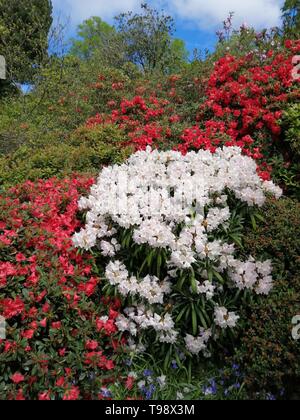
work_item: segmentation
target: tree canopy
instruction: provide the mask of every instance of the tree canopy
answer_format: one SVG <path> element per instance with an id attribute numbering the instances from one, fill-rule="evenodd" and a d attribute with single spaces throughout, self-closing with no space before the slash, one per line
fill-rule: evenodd
<path id="1" fill-rule="evenodd" d="M 89 59 L 94 55 L 95 51 L 100 49 L 105 50 L 111 42 L 112 38 L 116 35 L 116 31 L 114 27 L 103 21 L 100 17 L 95 16 L 86 20 L 78 26 L 77 31 L 77 38 L 72 40 L 71 54 L 76 56 L 82 59 Z"/>
<path id="2" fill-rule="evenodd" d="M 120 14 L 116 19 L 118 31 L 124 39 L 126 53 L 128 60 L 136 64 L 146 72 L 161 71 L 171 67 L 172 63 L 183 63 L 188 55 L 183 41 L 173 40 L 174 30 L 174 20 L 169 16 L 154 9 L 145 3 L 141 5 L 141 13 L 135 14 L 131 12 Z"/>
<path id="3" fill-rule="evenodd" d="M 8 79 L 15 82 L 24 83 L 30 82 L 36 68 L 48 54 L 48 36 L 50 28 L 52 24 L 52 4 L 51 0 L 0 0 L 0 54 L 6 57 Z"/>
<path id="4" fill-rule="evenodd" d="M 299 38 L 300 36 L 300 0 L 286 0 L 284 5 L 282 9 L 283 15 L 283 20 L 284 30 L 287 37 Z"/>

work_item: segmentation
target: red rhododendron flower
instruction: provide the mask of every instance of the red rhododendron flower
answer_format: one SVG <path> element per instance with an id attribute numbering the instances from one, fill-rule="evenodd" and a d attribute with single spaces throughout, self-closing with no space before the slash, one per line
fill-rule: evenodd
<path id="1" fill-rule="evenodd" d="M 14 317 L 20 314 L 24 311 L 25 307 L 25 305 L 23 301 L 19 298 L 13 299 L 8 298 L 6 299 L 0 300 L 0 315 L 2 312 L 2 314 L 5 319 L 9 319 Z"/>
<path id="2" fill-rule="evenodd" d="M 21 389 L 19 390 L 18 390 L 15 400 L 18 401 L 24 401 L 27 399 L 24 397 L 23 390 Z"/>
<path id="3" fill-rule="evenodd" d="M 54 329 L 60 329 L 62 325 L 60 321 L 56 322 L 54 322 L 51 324 L 51 328 Z"/>
<path id="4" fill-rule="evenodd" d="M 99 346 L 98 342 L 93 340 L 90 340 L 86 342 L 85 347 L 87 350 L 91 350 L 92 351 L 96 350 Z"/>
<path id="5" fill-rule="evenodd" d="M 15 374 L 11 376 L 11 380 L 16 384 L 18 384 L 22 382 L 24 382 L 25 378 L 23 375 L 18 372 L 16 373 Z"/>
<path id="6" fill-rule="evenodd" d="M 51 399 L 51 395 L 50 391 L 46 391 L 44 392 L 39 394 L 38 399 L 38 400 L 43 401 L 50 401 Z"/>
<path id="7" fill-rule="evenodd" d="M 128 390 L 132 390 L 134 386 L 135 382 L 135 378 L 132 376 L 128 376 L 127 381 L 126 379 L 126 383 L 125 385 Z"/>
<path id="8" fill-rule="evenodd" d="M 71 401 L 78 400 L 80 395 L 80 392 L 78 387 L 74 386 L 73 387 L 65 392 L 63 399 L 65 401 Z"/>
<path id="9" fill-rule="evenodd" d="M 30 330 L 23 331 L 21 335 L 23 336 L 21 337 L 28 339 L 32 339 L 34 335 L 35 331 L 34 329 L 30 329 Z"/>
<path id="10" fill-rule="evenodd" d="M 57 378 L 56 385 L 58 387 L 63 387 L 65 383 L 65 379 L 66 378 L 62 377 L 58 379 Z"/>

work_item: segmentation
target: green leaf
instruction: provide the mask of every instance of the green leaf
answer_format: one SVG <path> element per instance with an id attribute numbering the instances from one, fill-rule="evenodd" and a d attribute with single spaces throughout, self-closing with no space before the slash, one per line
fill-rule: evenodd
<path id="1" fill-rule="evenodd" d="M 214 276 L 218 279 L 221 284 L 225 284 L 225 280 L 223 278 L 220 274 L 219 272 L 215 271 L 214 272 Z"/>
<path id="2" fill-rule="evenodd" d="M 194 275 L 191 279 L 191 284 L 192 290 L 196 295 L 197 293 L 197 283 L 195 278 Z"/>
<path id="3" fill-rule="evenodd" d="M 257 231 L 257 224 L 255 218 L 255 217 L 252 213 L 251 215 L 251 220 L 254 231 Z"/>
<path id="4" fill-rule="evenodd" d="M 197 335 L 198 330 L 197 315 L 194 305 L 192 305 L 192 324 L 193 334 L 196 335 Z"/>
<path id="5" fill-rule="evenodd" d="M 201 325 L 206 329 L 208 329 L 208 326 L 206 322 L 203 314 L 201 309 L 198 307 L 196 307 L 196 310 L 198 315 L 201 322 Z"/>
<path id="6" fill-rule="evenodd" d="M 157 259 L 157 277 L 160 278 L 161 267 L 162 265 L 162 256 L 160 252 Z"/>
<path id="7" fill-rule="evenodd" d="M 243 249 L 243 246 L 241 241 L 240 238 L 235 235 L 231 234 L 230 237 L 239 247 Z"/>
<path id="8" fill-rule="evenodd" d="M 186 305 L 181 311 L 177 317 L 176 319 L 176 323 L 180 322 L 183 316 L 187 310 L 187 309 Z"/>

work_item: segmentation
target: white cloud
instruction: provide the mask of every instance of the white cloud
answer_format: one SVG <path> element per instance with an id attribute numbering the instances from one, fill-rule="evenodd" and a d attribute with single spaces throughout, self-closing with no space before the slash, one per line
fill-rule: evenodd
<path id="1" fill-rule="evenodd" d="M 244 22 L 257 28 L 274 26 L 280 24 L 281 7 L 284 0 L 148 0 L 148 3 L 159 6 L 163 5 L 165 10 L 174 17 L 183 19 L 202 29 L 215 29 L 216 26 L 220 26 L 221 22 L 229 15 L 229 12 L 234 11 L 235 15 L 234 23 L 237 25 Z M 62 11 L 66 17 L 70 17 L 71 25 L 77 24 L 93 15 L 99 16 L 106 20 L 111 21 L 114 16 L 122 12 L 130 10 L 137 11 L 142 0 L 52 0 L 56 12 Z"/>
<path id="2" fill-rule="evenodd" d="M 219 25 L 228 16 L 230 12 L 235 12 L 234 23 L 237 25 L 245 22 L 249 25 L 259 28 L 277 26 L 280 22 L 282 0 L 171 0 L 164 2 L 167 8 L 181 18 L 191 21 L 197 24 L 200 28 L 205 29 Z"/>
<path id="3" fill-rule="evenodd" d="M 95 15 L 104 18 L 102 19 L 110 20 L 119 13 L 137 9 L 140 3 L 140 0 L 52 0 L 53 6 L 56 13 L 62 12 L 66 17 L 70 18 L 71 24 L 77 24 L 90 17 Z"/>

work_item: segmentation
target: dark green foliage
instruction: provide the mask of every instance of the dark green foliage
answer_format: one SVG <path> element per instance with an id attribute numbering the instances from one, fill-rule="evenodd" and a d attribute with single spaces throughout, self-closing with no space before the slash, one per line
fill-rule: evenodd
<path id="1" fill-rule="evenodd" d="M 300 127 L 300 104 L 294 103 L 288 107 L 288 109 L 283 113 L 282 124 L 282 140 L 280 144 L 281 151 L 281 157 L 279 153 L 273 158 L 274 176 L 275 181 L 284 184 L 286 189 L 285 193 L 298 199 L 300 199 Z"/>
<path id="2" fill-rule="evenodd" d="M 76 56 L 84 60 L 90 59 L 92 57 L 96 50 L 100 49 L 103 50 L 109 44 L 116 32 L 114 28 L 105 22 L 99 17 L 95 16 L 91 18 L 86 20 L 78 26 L 77 31 L 77 38 L 72 40 L 71 54 Z"/>
<path id="3" fill-rule="evenodd" d="M 284 5 L 282 9 L 283 17 L 284 31 L 287 38 L 293 38 L 298 39 L 300 35 L 300 1 L 298 0 L 285 0 L 285 1 Z"/>
<path id="4" fill-rule="evenodd" d="M 172 72 L 175 65 L 175 72 L 178 64 L 183 65 L 187 58 L 187 53 L 184 43 L 177 40 L 172 40 L 174 29 L 174 22 L 172 18 L 146 4 L 141 5 L 142 11 L 140 14 L 126 13 L 119 15 L 116 19 L 118 30 L 124 41 L 128 61 L 136 64 L 146 72 Z"/>
<path id="5" fill-rule="evenodd" d="M 300 314 L 300 204 L 290 199 L 283 199 L 277 202 L 271 200 L 265 208 L 265 222 L 259 225 L 256 232 L 250 231 L 245 241 L 246 249 L 255 257 L 260 256 L 273 259 L 275 286 L 273 291 L 267 298 L 263 298 L 244 309 L 244 326 L 240 345 L 237 351 L 236 358 L 242 365 L 245 372 L 247 385 L 250 390 L 272 390 L 277 393 L 284 387 L 289 397 L 300 396 L 300 343 L 292 339 L 292 318 Z"/>
<path id="6" fill-rule="evenodd" d="M 290 144 L 293 154 L 295 154 L 298 160 L 300 157 L 300 104 L 294 104 L 288 108 L 288 109 L 284 114 L 283 123 L 283 127 L 285 130 L 285 135 L 286 141 Z"/>
<path id="7" fill-rule="evenodd" d="M 31 144 L 19 147 L 17 151 L 11 155 L 0 157 L 0 188 L 17 184 L 23 182 L 28 179 L 33 181 L 39 179 L 46 179 L 54 176 L 61 177 L 74 173 L 87 173 L 96 175 L 103 165 L 107 165 L 121 162 L 129 156 L 131 149 L 122 147 L 125 138 L 121 131 L 112 126 L 103 127 L 99 126 L 92 130 L 83 127 L 77 130 L 67 139 L 60 141 L 51 134 L 44 138 L 42 142 L 35 146 Z"/>
<path id="8" fill-rule="evenodd" d="M 0 0 L 0 53 L 6 57 L 7 65 L 8 79 L 13 82 L 26 83 L 31 81 L 36 68 L 48 55 L 48 35 L 52 22 L 52 4 L 50 0 Z"/>
<path id="9" fill-rule="evenodd" d="M 117 32 L 115 28 L 105 22 L 99 17 L 93 17 L 86 20 L 77 27 L 77 38 L 72 40 L 72 44 L 70 54 L 75 56 L 83 60 L 87 60 L 96 59 L 99 63 L 118 68 L 125 64 L 125 45 L 121 36 Z"/>

